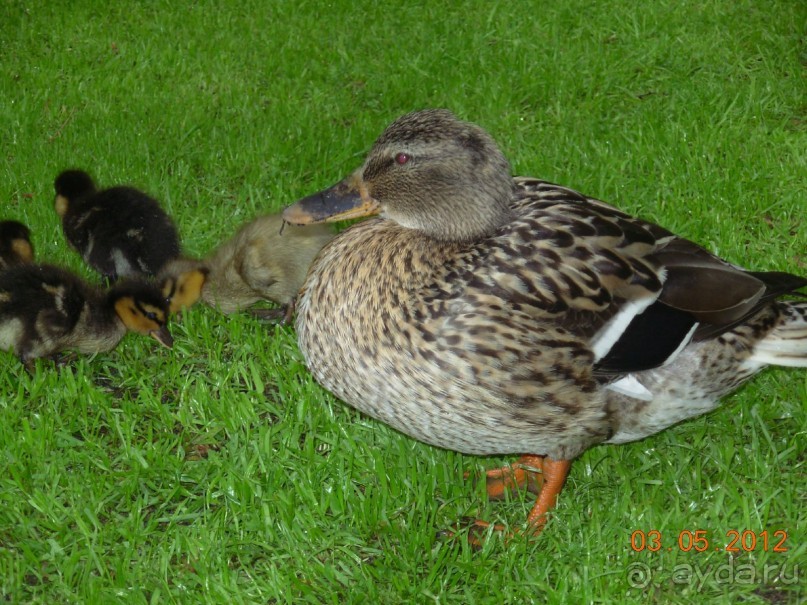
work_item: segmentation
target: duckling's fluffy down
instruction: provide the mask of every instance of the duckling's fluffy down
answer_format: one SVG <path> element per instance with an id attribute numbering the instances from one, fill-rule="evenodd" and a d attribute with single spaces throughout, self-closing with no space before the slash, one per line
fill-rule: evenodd
<path id="1" fill-rule="evenodd" d="M 201 294 L 202 301 L 226 313 L 232 313 L 245 308 L 261 300 L 265 300 L 288 306 L 297 295 L 312 262 L 322 247 L 334 237 L 333 231 L 326 225 L 301 227 L 285 224 L 280 214 L 261 216 L 242 226 L 235 235 L 215 250 L 202 261 L 184 258 L 169 262 L 160 274 L 160 279 L 181 274 L 197 267 L 204 267 L 208 272 Z"/>
<path id="2" fill-rule="evenodd" d="M 155 199 L 132 187 L 118 186 L 98 191 L 88 174 L 79 170 L 69 170 L 61 173 L 55 181 L 57 213 L 61 216 L 64 233 L 68 243 L 80 253 L 87 264 L 109 279 L 142 275 L 155 276 L 169 260 L 179 257 L 180 249 L 178 233 L 171 219 Z"/>

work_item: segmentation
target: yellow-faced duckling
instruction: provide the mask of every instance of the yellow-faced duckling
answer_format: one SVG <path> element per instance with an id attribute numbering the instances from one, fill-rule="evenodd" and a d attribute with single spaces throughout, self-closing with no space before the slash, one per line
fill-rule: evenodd
<path id="1" fill-rule="evenodd" d="M 138 280 L 125 280 L 119 282 L 106 291 L 91 286 L 77 276 L 59 267 L 41 264 L 29 264 L 12 267 L 0 273 L 0 349 L 13 351 L 26 364 L 34 358 L 48 357 L 69 350 L 87 354 L 107 351 L 115 347 L 128 330 L 150 336 L 165 346 L 171 348 L 173 340 L 166 326 L 168 309 L 160 290 L 153 284 Z"/>
<path id="2" fill-rule="evenodd" d="M 0 270 L 15 265 L 29 263 L 33 262 L 34 253 L 30 238 L 30 230 L 23 224 L 19 222 L 11 220 L 0 221 Z"/>
<path id="3" fill-rule="evenodd" d="M 334 232 L 326 225 L 303 227 L 285 224 L 280 214 L 261 216 L 242 226 L 234 236 L 201 261 L 183 258 L 168 263 L 161 276 L 164 281 L 166 293 L 172 299 L 172 308 L 188 307 L 200 297 L 207 304 L 229 314 L 246 308 L 263 299 L 281 305 L 281 310 L 270 309 L 252 312 L 259 316 L 268 318 L 283 317 L 287 322 L 293 310 L 293 302 L 304 280 L 311 263 L 322 247 L 334 237 Z M 194 276 L 194 270 L 204 269 L 208 271 L 206 280 Z M 203 286 L 200 291 L 193 292 L 195 286 Z"/>
<path id="4" fill-rule="evenodd" d="M 718 401 L 769 364 L 807 368 L 807 302 L 776 300 L 807 285 L 805 278 L 783 273 L 746 272 L 667 230 L 567 188 L 536 179 L 512 177 L 508 161 L 488 133 L 442 109 L 409 113 L 391 124 L 374 145 L 362 167 L 334 187 L 297 202 L 283 213 L 286 220 L 299 225 L 379 213 L 382 218 L 358 223 L 338 235 L 315 260 L 298 301 L 296 324 L 299 344 L 309 369 L 322 385 L 349 404 L 415 438 L 436 446 L 476 455 L 524 454 L 517 466 L 488 473 L 488 492 L 496 496 L 513 484 L 531 484 L 539 493 L 528 519 L 528 531 L 538 533 L 555 503 L 573 459 L 595 444 L 632 442 L 718 407 Z"/>
<path id="5" fill-rule="evenodd" d="M 180 252 L 179 238 L 174 224 L 156 200 L 132 187 L 120 186 L 98 191 L 91 177 L 83 170 L 66 170 L 55 179 L 55 208 L 62 221 L 63 230 L 68 243 L 77 250 L 89 266 L 111 281 L 124 277 L 156 275 L 167 261 L 177 257 Z"/>
<path id="6" fill-rule="evenodd" d="M 194 305 L 202 297 L 203 289 L 208 278 L 210 270 L 203 260 L 186 257 L 181 257 L 167 262 L 158 276 L 157 281 L 161 288 L 163 295 L 171 313 L 180 313 Z"/>

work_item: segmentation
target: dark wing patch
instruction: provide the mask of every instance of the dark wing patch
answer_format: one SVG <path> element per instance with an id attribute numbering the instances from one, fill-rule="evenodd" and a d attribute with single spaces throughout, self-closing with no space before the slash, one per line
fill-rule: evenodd
<path id="1" fill-rule="evenodd" d="M 561 259 L 557 262 L 543 262 L 541 267 L 529 267 L 538 274 L 554 276 L 559 287 L 544 287 L 554 296 L 566 301 L 569 309 L 557 319 L 560 324 L 583 337 L 591 338 L 627 303 L 647 294 L 658 293 L 658 300 L 632 320 L 614 345 L 596 365 L 599 374 L 616 374 L 649 369 L 663 364 L 690 336 L 697 341 L 717 336 L 752 316 L 774 299 L 807 286 L 807 279 L 785 273 L 760 273 L 748 272 L 717 257 L 691 241 L 678 237 L 659 226 L 628 215 L 609 205 L 569 189 L 536 179 L 516 177 L 516 205 L 544 230 L 532 228 L 542 242 L 535 247 L 551 246 Z M 576 246 L 564 246 L 558 231 L 572 233 Z M 605 296 L 593 296 L 598 285 Z M 587 310 L 580 301 L 592 302 Z M 590 275 L 591 284 L 583 278 Z"/>
<path id="2" fill-rule="evenodd" d="M 662 365 L 689 337 L 697 320 L 690 314 L 657 301 L 632 320 L 622 335 L 610 350 L 595 366 L 595 373 L 599 375 L 621 374 L 651 369 Z"/>

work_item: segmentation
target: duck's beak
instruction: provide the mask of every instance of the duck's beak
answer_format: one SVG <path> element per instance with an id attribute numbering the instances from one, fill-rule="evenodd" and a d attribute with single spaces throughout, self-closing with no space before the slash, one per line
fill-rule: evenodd
<path id="1" fill-rule="evenodd" d="M 166 325 L 162 325 L 158 330 L 156 330 L 149 332 L 149 337 L 150 336 L 159 342 L 159 343 L 168 348 L 172 348 L 174 340 L 168 329 Z"/>
<path id="2" fill-rule="evenodd" d="M 306 197 L 287 207 L 283 213 L 283 218 L 286 222 L 296 225 L 305 225 L 324 222 L 333 222 L 363 217 L 377 214 L 380 209 L 378 202 L 369 195 L 365 184 L 361 177 L 361 171 L 356 171 L 346 179 L 327 189 Z"/>

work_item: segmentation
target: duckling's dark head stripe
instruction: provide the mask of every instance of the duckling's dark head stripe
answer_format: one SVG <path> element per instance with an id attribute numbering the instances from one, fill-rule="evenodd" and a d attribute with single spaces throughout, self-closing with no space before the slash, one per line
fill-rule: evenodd
<path id="1" fill-rule="evenodd" d="M 118 283 L 109 291 L 109 296 L 114 299 L 118 299 L 128 297 L 132 299 L 136 310 L 144 314 L 148 312 L 145 306 L 151 307 L 165 316 L 167 308 L 166 298 L 157 286 L 148 282 L 134 281 L 131 280 Z"/>
<path id="2" fill-rule="evenodd" d="M 144 306 L 139 300 L 135 299 L 134 301 L 134 305 L 138 312 L 145 317 L 154 316 L 154 320 L 160 323 L 164 323 L 164 318 L 162 317 L 162 313 L 157 310 L 159 309 L 149 309 Z"/>
<path id="3" fill-rule="evenodd" d="M 178 280 L 173 278 L 169 278 L 164 281 L 163 286 L 163 294 L 166 299 L 170 299 L 174 297 L 177 291 L 178 284 Z"/>

